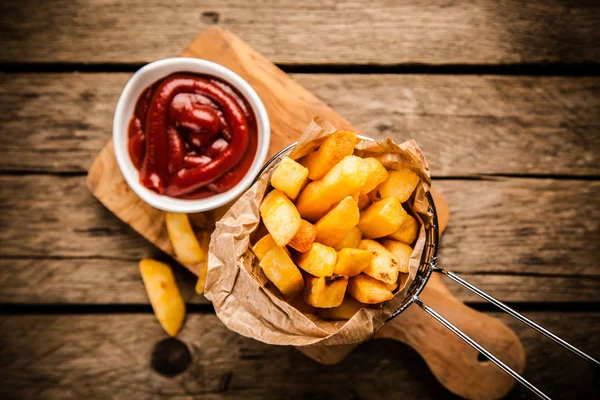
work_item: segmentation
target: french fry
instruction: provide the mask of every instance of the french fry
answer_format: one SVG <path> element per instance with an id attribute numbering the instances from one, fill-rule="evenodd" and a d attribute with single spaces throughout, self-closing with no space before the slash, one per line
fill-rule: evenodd
<path id="1" fill-rule="evenodd" d="M 284 157 L 272 174 L 271 179 L 271 184 L 274 188 L 279 190 L 288 196 L 291 200 L 295 200 L 301 190 L 307 182 L 308 169 L 288 157 Z"/>
<path id="2" fill-rule="evenodd" d="M 301 220 L 300 227 L 295 235 L 288 244 L 292 248 L 300 252 L 306 252 L 310 249 L 312 245 L 315 240 L 317 233 L 316 227 L 312 224 L 305 220 Z"/>
<path id="3" fill-rule="evenodd" d="M 389 175 L 388 179 L 379 185 L 375 190 L 370 193 L 371 201 L 376 201 L 384 198 L 393 197 L 397 198 L 400 203 L 402 203 L 408 200 L 418 184 L 420 180 L 419 176 L 407 169 L 403 170 L 397 171 L 389 171 Z"/>
<path id="4" fill-rule="evenodd" d="M 207 258 L 206 258 L 197 265 L 198 273 L 198 279 L 195 288 L 196 294 L 203 294 L 206 281 L 208 262 Z M 209 243 L 210 241 L 210 236 L 209 232 L 203 231 L 199 233 L 199 243 L 203 251 L 208 254 Z"/>
<path id="5" fill-rule="evenodd" d="M 342 304 L 340 306 L 332 308 L 327 308 L 319 309 L 317 314 L 320 317 L 327 320 L 348 320 L 352 318 L 359 310 L 368 306 L 361 303 L 349 295 L 346 295 L 343 300 Z"/>
<path id="6" fill-rule="evenodd" d="M 301 216 L 309 221 L 315 221 L 322 217 L 331 207 L 347 196 L 351 196 L 357 192 L 365 185 L 367 177 L 367 168 L 363 159 L 356 156 L 346 156 L 330 170 L 322 179 L 309 183 L 300 194 L 297 201 L 297 206 Z"/>
<path id="7" fill-rule="evenodd" d="M 348 196 L 343 199 L 332 209 L 319 220 L 315 225 L 317 232 L 315 241 L 331 247 L 341 241 L 348 232 L 356 226 L 360 218 L 360 214 L 357 203 L 352 197 Z"/>
<path id="8" fill-rule="evenodd" d="M 140 271 L 150 302 L 157 318 L 164 330 L 171 336 L 175 336 L 181 329 L 185 316 L 185 305 L 181 296 L 170 268 L 167 264 L 151 259 L 144 259 L 139 262 Z"/>
<path id="9" fill-rule="evenodd" d="M 311 274 L 318 277 L 331 276 L 334 270 L 337 258 L 337 252 L 332 248 L 317 242 L 314 242 L 309 251 L 304 253 L 301 253 L 296 257 L 296 261 L 299 267 Z"/>
<path id="10" fill-rule="evenodd" d="M 363 270 L 363 273 L 381 281 L 385 283 L 392 284 L 397 281 L 399 270 L 399 262 L 395 255 L 389 251 L 383 246 L 376 241 L 365 239 L 360 242 L 359 249 L 371 251 L 374 256 L 368 267 Z"/>
<path id="11" fill-rule="evenodd" d="M 183 264 L 196 264 L 205 260 L 208 254 L 201 248 L 192 228 L 187 215 L 183 213 L 166 212 L 165 215 L 167 231 L 177 259 Z"/>
<path id="12" fill-rule="evenodd" d="M 362 210 L 368 206 L 370 202 L 369 198 L 367 194 L 359 194 L 358 201 L 357 201 L 359 209 L 360 210 Z"/>
<path id="13" fill-rule="evenodd" d="M 368 177 L 366 183 L 363 187 L 360 192 L 362 195 L 366 195 L 370 192 L 374 190 L 377 186 L 384 182 L 388 178 L 389 174 L 386 168 L 375 158 L 370 157 L 364 159 L 367 165 Z"/>
<path id="14" fill-rule="evenodd" d="M 318 311 L 317 310 L 316 308 L 306 303 L 303 297 L 304 296 L 296 296 L 296 297 L 292 299 L 289 303 L 298 310 L 305 314 L 314 314 Z"/>
<path id="15" fill-rule="evenodd" d="M 328 137 L 320 146 L 318 150 L 308 155 L 302 160 L 302 164 L 309 169 L 308 178 L 314 181 L 323 178 L 327 172 L 346 156 L 352 155 L 358 139 L 354 133 L 342 130 L 338 130 Z"/>
<path id="16" fill-rule="evenodd" d="M 398 200 L 394 197 L 389 197 L 371 204 L 368 208 L 361 213 L 358 225 L 366 238 L 379 238 L 393 233 L 398 230 L 407 214 Z"/>
<path id="17" fill-rule="evenodd" d="M 410 258 L 413 250 L 410 246 L 404 243 L 392 240 L 383 240 L 382 245 L 396 257 L 398 261 L 399 272 L 406 273 L 410 270 L 408 268 L 409 266 Z"/>
<path id="18" fill-rule="evenodd" d="M 303 290 L 304 280 L 299 270 L 285 251 L 280 247 L 275 247 L 267 252 L 259 264 L 266 276 L 279 290 L 285 298 L 292 298 Z"/>
<path id="19" fill-rule="evenodd" d="M 253 252 L 260 262 L 268 252 L 275 247 L 277 247 L 277 245 L 270 234 L 268 234 L 261 238 L 252 248 Z"/>
<path id="20" fill-rule="evenodd" d="M 326 308 L 337 307 L 342 304 L 348 282 L 348 277 L 341 275 L 332 275 L 334 276 L 320 277 L 310 277 L 306 280 L 306 284 L 304 292 L 304 299 L 307 304 L 320 308 Z"/>
<path id="21" fill-rule="evenodd" d="M 337 251 L 339 251 L 344 248 L 358 248 L 359 244 L 362 239 L 362 233 L 358 227 L 354 227 L 346 234 L 342 240 L 337 243 L 334 247 Z"/>
<path id="22" fill-rule="evenodd" d="M 417 220 L 412 215 L 407 214 L 403 220 L 398 230 L 391 234 L 386 237 L 409 245 L 410 245 L 414 242 L 418 234 L 418 230 L 419 228 Z"/>
<path id="23" fill-rule="evenodd" d="M 386 284 L 378 280 L 364 274 L 360 274 L 349 279 L 347 290 L 348 294 L 349 294 L 361 303 L 370 304 L 377 304 L 392 299 L 394 296 L 391 291 L 387 288 Z"/>
<path id="24" fill-rule="evenodd" d="M 374 256 L 371 251 L 352 248 L 344 248 L 338 252 L 336 264 L 334 270 L 334 274 L 345 275 L 351 277 L 359 274 L 369 266 Z"/>
<path id="25" fill-rule="evenodd" d="M 259 208 L 263 222 L 275 242 L 280 247 L 286 246 L 296 234 L 300 227 L 301 223 L 301 217 L 291 200 L 279 190 L 274 189 L 264 198 Z"/>

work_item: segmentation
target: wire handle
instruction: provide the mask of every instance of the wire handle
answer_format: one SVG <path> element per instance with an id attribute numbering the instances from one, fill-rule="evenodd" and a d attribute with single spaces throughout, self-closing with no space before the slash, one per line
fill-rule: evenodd
<path id="1" fill-rule="evenodd" d="M 525 317 L 503 303 L 461 278 L 457 275 L 447 270 L 432 266 L 432 271 L 445 275 L 457 283 L 483 298 L 487 301 L 497 306 L 506 312 L 547 337 L 593 364 L 600 365 L 598 361 L 565 341 L 529 319 Z M 486 357 L 497 366 L 542 399 L 551 400 L 549 397 L 500 360 L 494 355 L 426 304 L 416 294 L 412 300 L 426 312 L 448 329 L 459 337 Z"/>

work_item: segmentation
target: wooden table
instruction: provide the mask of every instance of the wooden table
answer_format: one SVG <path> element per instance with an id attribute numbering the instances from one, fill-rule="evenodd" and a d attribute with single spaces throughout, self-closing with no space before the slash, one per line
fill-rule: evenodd
<path id="1" fill-rule="evenodd" d="M 138 259 L 149 256 L 167 258 L 95 201 L 85 186 L 85 174 L 92 160 L 111 135 L 111 118 L 119 93 L 132 72 L 145 63 L 178 54 L 203 27 L 216 24 L 228 28 L 293 75 L 295 79 L 373 137 L 416 138 L 428 157 L 436 186 L 449 201 L 454 215 L 442 242 L 441 263 L 596 357 L 600 356 L 600 84 L 598 75 L 600 58 L 600 9 L 595 1 L 474 2 L 357 0 L 352 2 L 265 1 L 252 6 L 244 1 L 34 1 L 0 3 L 0 128 L 0 205 L 0 398 L 246 398 L 342 398 L 346 399 L 453 398 L 432 376 L 418 354 L 408 347 L 385 339 L 363 344 L 337 367 L 320 366 L 292 348 L 268 346 L 227 331 L 204 298 L 194 294 L 192 274 L 172 263 L 188 307 L 188 321 L 178 338 L 188 346 L 193 360 L 175 377 L 162 376 L 151 359 L 154 347 L 167 337 L 154 318 L 138 272 Z M 598 397 L 598 370 L 449 282 L 451 291 L 474 308 L 499 317 L 518 333 L 528 356 L 525 377 L 555 398 Z M 508 398 L 531 398 L 525 388 L 516 387 Z M 174 356 L 170 342 L 157 355 Z"/>

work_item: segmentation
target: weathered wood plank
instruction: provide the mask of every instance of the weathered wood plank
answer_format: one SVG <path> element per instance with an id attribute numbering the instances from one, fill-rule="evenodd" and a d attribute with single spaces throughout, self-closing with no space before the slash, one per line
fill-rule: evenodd
<path id="1" fill-rule="evenodd" d="M 5 398 L 56 398 L 65 399 L 126 397 L 133 400 L 168 397 L 213 399 L 218 398 L 268 399 L 291 398 L 355 398 L 376 399 L 397 397 L 431 399 L 454 398 L 437 383 L 418 354 L 407 346 L 388 340 L 377 340 L 361 345 L 340 364 L 335 366 L 320 366 L 289 347 L 269 346 L 240 336 L 227 330 L 213 314 L 190 314 L 179 337 L 188 346 L 192 359 L 188 368 L 175 378 L 167 378 L 150 369 L 150 359 L 155 343 L 167 337 L 151 314 L 122 315 L 5 316 L 0 322 L 2 337 L 0 341 L 0 374 L 3 378 L 0 393 Z M 513 328 L 522 340 L 528 356 L 525 377 L 553 398 L 560 399 L 572 398 L 574 392 L 581 398 L 596 398 L 598 393 L 597 376 L 593 366 L 573 355 L 506 315 L 493 313 Z M 597 358 L 600 350 L 600 316 L 595 313 L 529 313 L 530 317 Z M 507 399 L 529 398 L 530 394 L 522 387 L 516 386 Z"/>
<path id="2" fill-rule="evenodd" d="M 600 175 L 600 78 L 403 75 L 293 75 L 302 84 L 371 136 L 379 138 L 389 136 L 399 141 L 415 137 L 428 157 L 434 176 L 462 176 L 478 174 L 555 174 Z M 0 74 L 0 130 L 8 133 L 0 146 L 0 170 L 15 171 L 82 172 L 87 170 L 91 162 L 110 137 L 114 107 L 120 93 L 130 74 Z"/>
<path id="3" fill-rule="evenodd" d="M 1 304 L 149 304 L 136 260 L 100 259 L 24 259 L 0 259 Z M 529 302 L 565 302 L 600 302 L 600 278 L 592 276 L 530 276 L 502 274 L 491 275 L 475 272 L 461 274 L 467 280 L 503 301 L 524 303 Z M 208 300 L 194 292 L 194 286 L 197 278 L 185 268 L 170 261 L 183 297 L 187 304 L 207 304 Z M 483 303 L 481 298 L 451 282 L 446 283 L 451 292 L 463 302 Z M 159 251 L 153 250 L 151 244 L 141 247 L 146 248 L 150 256 Z"/>
<path id="4" fill-rule="evenodd" d="M 563 63 L 596 62 L 600 60 L 599 34 L 596 27 L 600 14 L 596 1 L 572 1 L 548 2 L 543 0 L 529 1 L 526 5 L 516 0 L 493 2 L 482 0 L 472 2 L 367 0 L 347 2 L 329 0 L 317 3 L 288 0 L 249 2 L 238 0 L 224 1 L 212 0 L 200 2 L 189 0 L 170 1 L 142 0 L 124 2 L 95 0 L 81 1 L 64 0 L 51 2 L 36 0 L 25 2 L 2 2 L 0 9 L 1 52 L 0 62 L 147 62 L 176 55 L 205 27 L 217 24 L 234 32 L 274 62 L 288 64 L 488 64 L 559 62 Z"/>
<path id="5" fill-rule="evenodd" d="M 439 180 L 434 184 L 448 201 L 453 213 L 452 222 L 442 239 L 440 259 L 444 266 L 459 273 L 501 273 L 534 275 L 579 276 L 599 276 L 599 270 L 595 256 L 600 240 L 600 211 L 594 201 L 600 197 L 600 182 L 594 181 L 508 178 L 491 180 Z M 0 256 L 14 258 L 50 258 L 63 257 L 100 259 L 105 258 L 135 261 L 153 252 L 152 247 L 134 231 L 121 222 L 94 199 L 85 186 L 85 177 L 64 177 L 37 175 L 0 176 L 0 203 L 6 211 L 0 214 Z M 599 281 L 590 284 L 597 289 Z"/>
<path id="6" fill-rule="evenodd" d="M 2 287 L 0 294 L 0 303 L 9 304 L 148 304 L 148 299 L 142 283 L 136 261 L 130 260 L 72 259 L 0 259 L 0 280 Z M 501 274 L 489 275 L 474 272 L 462 275 L 467 280 L 505 302 L 599 302 L 600 298 L 598 277 L 593 277 L 517 276 Z M 171 261 L 181 293 L 187 304 L 208 304 L 205 298 L 194 293 L 196 277 L 187 270 Z M 479 297 L 447 281 L 448 289 L 463 302 L 479 303 L 483 301 Z"/>

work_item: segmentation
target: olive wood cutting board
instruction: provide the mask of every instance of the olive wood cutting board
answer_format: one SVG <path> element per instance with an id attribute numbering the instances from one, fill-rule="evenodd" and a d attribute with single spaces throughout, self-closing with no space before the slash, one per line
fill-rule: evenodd
<path id="1" fill-rule="evenodd" d="M 320 116 L 335 126 L 359 133 L 359 130 L 255 50 L 229 31 L 218 28 L 210 28 L 202 32 L 181 55 L 209 60 L 231 69 L 247 81 L 256 91 L 264 103 L 271 122 L 271 143 L 269 157 L 287 145 L 297 140 L 314 116 Z M 391 338 L 407 344 L 416 350 L 424 359 L 437 379 L 449 390 L 465 398 L 480 399 L 501 398 L 514 386 L 514 380 L 488 361 L 478 361 L 478 353 L 414 304 L 375 333 L 373 338 Z M 151 242 L 170 255 L 174 253 L 167 234 L 163 212 L 148 205 L 138 198 L 128 186 L 118 168 L 111 139 L 102 150 L 89 170 L 87 184 L 93 195 L 113 213 Z M 466 306 L 449 292 L 439 276 L 433 274 L 420 298 L 520 373 L 524 370 L 525 358 L 523 347 L 514 332 L 498 320 L 473 310 Z M 354 345 L 297 347 L 299 351 L 322 364 L 337 364 L 359 344 Z M 442 232 L 448 223 L 450 212 L 447 202 L 437 192 L 433 191 Z M 185 266 L 197 275 L 199 271 L 189 266 Z"/>

